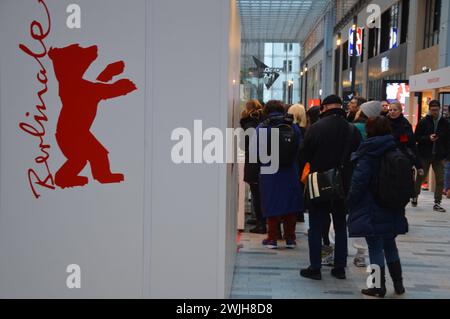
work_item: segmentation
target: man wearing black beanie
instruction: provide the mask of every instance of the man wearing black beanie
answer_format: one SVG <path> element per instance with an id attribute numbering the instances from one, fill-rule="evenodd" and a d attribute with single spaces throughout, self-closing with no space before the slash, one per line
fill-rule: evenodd
<path id="1" fill-rule="evenodd" d="M 306 134 L 300 150 L 300 162 L 305 163 L 309 162 L 311 173 L 317 172 L 321 173 L 340 166 L 340 162 L 344 159 L 342 173 L 344 190 L 347 195 L 351 179 L 351 168 L 350 159 L 351 153 L 357 150 L 361 141 L 361 136 L 358 130 L 346 120 L 346 114 L 342 107 L 342 99 L 338 96 L 332 95 L 325 98 L 321 105 L 322 112 L 319 121 L 309 128 Z M 320 202 L 311 200 L 309 204 L 309 230 L 308 237 L 309 241 L 310 267 L 300 270 L 300 275 L 304 277 L 317 280 L 321 280 L 321 251 L 322 229 L 326 214 L 332 214 L 335 233 L 335 246 L 334 267 L 330 274 L 339 279 L 346 279 L 345 270 L 347 259 L 347 233 L 345 199 L 339 199 L 330 201 Z"/>

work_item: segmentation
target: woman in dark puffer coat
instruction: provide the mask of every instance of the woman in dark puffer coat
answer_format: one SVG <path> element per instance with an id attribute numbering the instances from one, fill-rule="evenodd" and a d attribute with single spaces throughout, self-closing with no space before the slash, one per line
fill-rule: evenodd
<path id="1" fill-rule="evenodd" d="M 388 118 L 391 126 L 393 136 L 398 148 L 410 158 L 412 166 L 415 166 L 417 170 L 422 170 L 423 166 L 419 158 L 415 139 L 413 130 L 411 125 L 407 119 L 403 115 L 401 102 L 395 102 L 390 105 Z"/>
<path id="2" fill-rule="evenodd" d="M 381 281 L 379 287 L 364 289 L 360 292 L 366 295 L 384 297 L 386 293 L 385 278 L 385 257 L 393 281 L 396 293 L 403 294 L 405 290 L 403 286 L 401 264 L 395 240 L 396 236 L 408 232 L 408 224 L 405 215 L 405 209 L 387 209 L 379 207 L 374 199 L 371 186 L 373 179 L 378 173 L 381 159 L 385 153 L 397 147 L 391 132 L 388 118 L 381 117 L 371 118 L 367 121 L 366 128 L 368 139 L 363 142 L 357 152 L 353 153 L 352 160 L 355 165 L 351 186 L 347 200 L 349 213 L 348 223 L 349 237 L 365 237 L 369 248 L 370 263 L 380 266 Z"/>
<path id="3" fill-rule="evenodd" d="M 403 152 L 410 158 L 412 166 L 414 166 L 417 170 L 419 175 L 423 175 L 424 173 L 422 164 L 419 158 L 415 139 L 412 127 L 408 120 L 404 116 L 402 112 L 402 105 L 397 101 L 390 104 L 388 116 L 393 136 L 398 148 Z"/>
<path id="4" fill-rule="evenodd" d="M 262 214 L 259 181 L 259 174 L 260 170 L 259 163 L 250 163 L 249 144 L 249 138 L 245 137 L 245 157 L 244 176 L 244 180 L 250 187 L 252 198 L 252 204 L 256 217 L 257 223 L 255 227 L 249 230 L 252 233 L 264 234 L 267 232 L 266 227 L 266 221 Z M 245 108 L 242 112 L 241 117 L 240 124 L 244 131 L 254 128 L 256 133 L 256 128 L 261 122 L 263 117 L 262 114 L 262 105 L 258 100 L 252 99 L 247 102 Z"/>

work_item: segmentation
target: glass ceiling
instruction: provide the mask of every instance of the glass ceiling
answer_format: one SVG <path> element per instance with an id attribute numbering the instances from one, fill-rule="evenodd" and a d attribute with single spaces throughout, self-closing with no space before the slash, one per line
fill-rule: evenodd
<path id="1" fill-rule="evenodd" d="M 241 21 L 241 35 L 243 41 L 287 42 L 300 42 L 304 40 L 312 26 L 323 12 L 331 0 L 237 0 L 239 8 Z"/>

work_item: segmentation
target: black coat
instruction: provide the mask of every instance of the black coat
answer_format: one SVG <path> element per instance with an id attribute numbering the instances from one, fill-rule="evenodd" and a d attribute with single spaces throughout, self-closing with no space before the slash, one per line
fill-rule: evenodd
<path id="1" fill-rule="evenodd" d="M 426 159 L 433 159 L 432 149 L 433 151 L 433 143 L 430 139 L 430 135 L 435 133 L 440 137 L 436 142 L 436 153 L 434 157 L 437 160 L 450 159 L 450 144 L 449 125 L 446 119 L 442 118 L 438 121 L 437 130 L 435 131 L 434 123 L 431 116 L 428 115 L 420 121 L 417 126 L 415 134 L 415 138 L 418 144 L 418 151 L 421 158 Z"/>
<path id="2" fill-rule="evenodd" d="M 249 145 L 250 141 L 249 137 L 245 136 L 245 157 L 244 176 L 244 180 L 246 183 L 253 184 L 258 183 L 259 179 L 260 166 L 259 163 L 249 163 Z M 260 123 L 260 118 L 256 117 L 250 117 L 240 119 L 240 123 L 241 127 L 245 130 L 252 128 L 256 129 L 256 128 Z"/>
<path id="3" fill-rule="evenodd" d="M 419 169 L 423 168 L 423 165 L 419 159 L 418 152 L 414 135 L 412 127 L 408 120 L 402 115 L 395 119 L 389 118 L 391 129 L 392 127 L 392 134 L 396 143 L 397 147 L 409 157 L 411 161 L 412 165 Z"/>
<path id="4" fill-rule="evenodd" d="M 331 109 L 321 114 L 321 119 L 310 127 L 307 131 L 303 142 L 300 149 L 300 158 L 301 168 L 303 164 L 309 162 L 311 172 L 323 172 L 338 166 L 344 156 L 344 166 L 343 179 L 344 189 L 348 191 L 351 179 L 351 163 L 350 161 L 351 153 L 357 150 L 361 142 L 361 135 L 356 127 L 346 121 L 346 112 L 342 109 Z M 347 144 L 349 149 L 348 154 L 343 154 Z M 348 137 L 350 129 L 352 133 Z"/>
<path id="5" fill-rule="evenodd" d="M 348 122 L 353 123 L 355 119 L 356 115 L 357 114 L 353 112 L 349 112 L 346 114 L 346 118 Z"/>

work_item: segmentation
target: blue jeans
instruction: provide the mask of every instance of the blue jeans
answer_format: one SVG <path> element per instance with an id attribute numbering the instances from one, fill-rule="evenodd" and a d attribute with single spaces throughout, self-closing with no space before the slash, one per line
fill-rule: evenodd
<path id="1" fill-rule="evenodd" d="M 446 161 L 445 166 L 445 170 L 444 187 L 445 191 L 448 191 L 450 188 L 450 161 Z"/>
<path id="2" fill-rule="evenodd" d="M 327 215 L 332 214 L 333 223 L 335 234 L 335 242 L 334 261 L 335 267 L 346 267 L 347 263 L 347 228 L 346 215 L 344 201 L 335 201 L 332 203 L 323 203 L 311 204 L 309 211 L 309 226 L 308 239 L 311 268 L 315 270 L 321 269 L 321 264 L 322 230 L 326 222 Z"/>
<path id="3" fill-rule="evenodd" d="M 390 236 L 372 236 L 370 237 L 366 237 L 366 239 L 368 246 L 370 262 L 371 264 L 375 264 L 381 267 L 385 267 L 385 259 L 388 264 L 395 262 L 400 260 L 398 251 L 395 240 L 395 237 Z"/>

